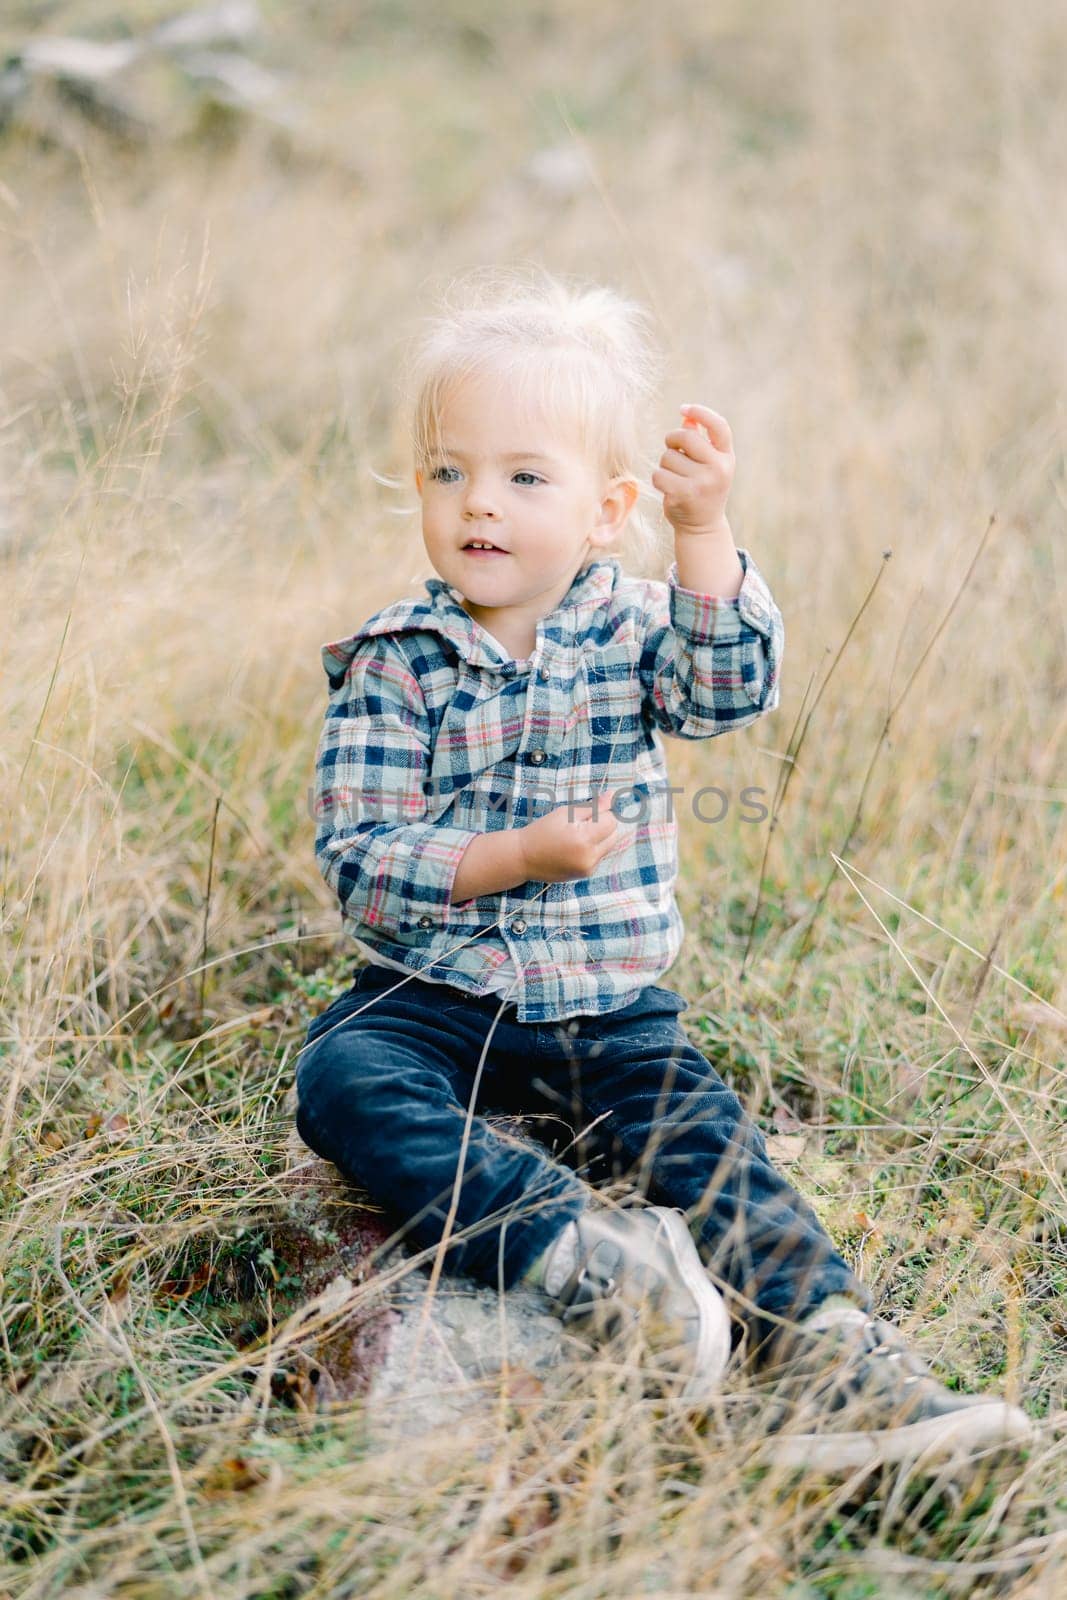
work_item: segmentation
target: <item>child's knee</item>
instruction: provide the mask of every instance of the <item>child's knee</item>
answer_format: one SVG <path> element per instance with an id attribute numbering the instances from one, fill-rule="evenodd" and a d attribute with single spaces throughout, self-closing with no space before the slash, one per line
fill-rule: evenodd
<path id="1" fill-rule="evenodd" d="M 370 1097 L 376 1075 L 373 1056 L 361 1050 L 352 1039 L 324 1037 L 307 1049 L 297 1065 L 295 1083 L 298 1106 L 298 1131 L 301 1108 L 319 1122 L 341 1110 L 349 1118 L 358 1114 L 361 1102 Z"/>

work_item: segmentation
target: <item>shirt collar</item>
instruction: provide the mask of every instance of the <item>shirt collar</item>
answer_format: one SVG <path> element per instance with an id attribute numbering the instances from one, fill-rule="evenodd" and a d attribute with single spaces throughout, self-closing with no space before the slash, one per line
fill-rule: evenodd
<path id="1" fill-rule="evenodd" d="M 398 600 L 372 616 L 351 637 L 321 646 L 322 663 L 333 687 L 339 684 L 361 640 L 374 635 L 432 631 L 446 638 L 468 664 L 499 672 L 512 659 L 495 638 L 466 612 L 461 603 L 461 592 L 439 577 L 424 580 L 428 598 Z M 576 575 L 557 607 L 538 622 L 538 637 L 550 632 L 568 641 L 583 637 L 597 611 L 609 600 L 622 569 L 617 559 L 611 556 L 596 560 Z"/>
<path id="2" fill-rule="evenodd" d="M 432 577 L 425 582 L 433 615 L 440 620 L 466 660 L 473 665 L 497 667 L 511 659 L 494 637 L 464 610 L 461 591 L 439 577 Z M 538 633 L 551 630 L 570 638 L 580 633 L 590 617 L 612 593 L 620 570 L 619 561 L 609 557 L 596 560 L 577 574 L 554 610 L 539 620 Z"/>

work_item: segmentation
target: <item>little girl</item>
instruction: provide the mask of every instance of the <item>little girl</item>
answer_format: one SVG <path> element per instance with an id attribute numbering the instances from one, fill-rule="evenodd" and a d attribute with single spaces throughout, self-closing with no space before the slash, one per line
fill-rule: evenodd
<path id="1" fill-rule="evenodd" d="M 778 705 L 782 616 L 751 553 L 734 545 L 726 510 L 735 462 L 729 424 L 706 405 L 685 405 L 650 478 L 675 539 L 667 582 L 629 577 L 612 553 L 629 521 L 640 531 L 638 457 L 658 364 L 644 310 L 603 287 L 573 287 L 543 275 L 488 278 L 434 320 L 414 355 L 412 435 L 425 550 L 435 571 L 424 596 L 387 605 L 347 639 L 322 647 L 330 693 L 316 762 L 317 861 L 366 960 L 350 989 L 311 1024 L 297 1071 L 298 1129 L 305 1143 L 357 1181 L 447 1267 L 507 1290 L 520 1281 L 539 1287 L 554 1313 L 602 1336 L 639 1317 L 661 1362 L 697 1403 L 714 1393 L 731 1349 L 729 1308 L 752 1369 L 773 1380 L 772 1428 L 788 1420 L 781 1457 L 832 1469 L 1027 1436 L 1027 1417 L 1007 1403 L 952 1394 L 870 1313 L 871 1301 L 808 1206 L 770 1162 L 759 1130 L 677 1021 L 687 1002 L 659 982 L 681 949 L 676 824 L 661 734 L 698 741 L 743 728 Z M 477 1110 L 569 1113 L 591 1173 L 633 1173 L 639 1205 L 611 1205 L 572 1169 L 495 1130 Z"/>

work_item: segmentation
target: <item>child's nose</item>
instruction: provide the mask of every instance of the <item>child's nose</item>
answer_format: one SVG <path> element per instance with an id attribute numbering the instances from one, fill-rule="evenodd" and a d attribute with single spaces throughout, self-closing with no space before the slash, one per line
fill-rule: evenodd
<path id="1" fill-rule="evenodd" d="M 497 514 L 498 508 L 492 486 L 473 479 L 469 482 L 464 499 L 465 511 L 471 515 Z"/>
<path id="2" fill-rule="evenodd" d="M 463 501 L 469 517 L 495 517 L 498 512 L 498 507 L 492 489 L 471 485 Z"/>

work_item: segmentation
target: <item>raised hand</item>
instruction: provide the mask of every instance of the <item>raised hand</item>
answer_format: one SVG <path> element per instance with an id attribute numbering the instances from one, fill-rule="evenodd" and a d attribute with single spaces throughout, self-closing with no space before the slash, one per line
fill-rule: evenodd
<path id="1" fill-rule="evenodd" d="M 684 419 L 682 426 L 666 434 L 664 451 L 658 468 L 651 474 L 651 482 L 663 495 L 664 514 L 678 535 L 697 536 L 721 532 L 726 525 L 725 507 L 732 483 L 735 465 L 731 430 L 725 418 L 706 406 L 686 405 L 681 407 Z"/>

